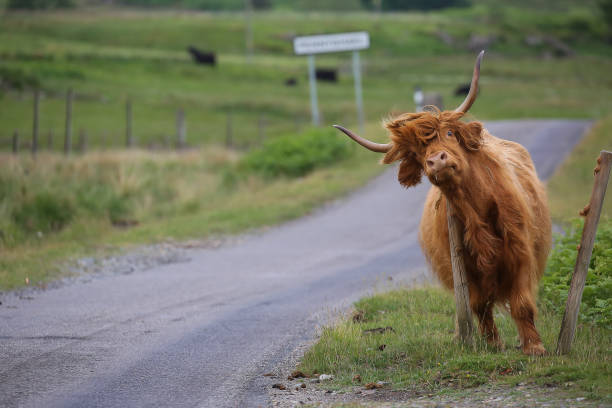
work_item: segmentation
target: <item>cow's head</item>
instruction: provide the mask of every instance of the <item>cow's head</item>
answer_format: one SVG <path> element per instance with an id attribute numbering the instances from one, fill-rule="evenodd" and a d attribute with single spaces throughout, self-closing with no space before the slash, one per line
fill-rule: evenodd
<path id="1" fill-rule="evenodd" d="M 362 138 L 341 126 L 334 125 L 364 147 L 376 152 L 385 153 L 382 163 L 390 163 L 400 160 L 398 178 L 401 184 L 407 187 L 419 184 L 424 173 L 434 185 L 442 187 L 460 184 L 469 166 L 469 153 L 478 150 L 482 143 L 482 126 L 480 122 L 464 122 L 460 120 L 474 102 L 477 94 L 480 65 L 484 51 L 477 57 L 469 93 L 463 103 L 453 111 L 440 111 L 434 106 L 423 112 L 402 114 L 386 123 L 385 127 L 389 130 L 391 142 L 386 144 L 378 144 Z"/>

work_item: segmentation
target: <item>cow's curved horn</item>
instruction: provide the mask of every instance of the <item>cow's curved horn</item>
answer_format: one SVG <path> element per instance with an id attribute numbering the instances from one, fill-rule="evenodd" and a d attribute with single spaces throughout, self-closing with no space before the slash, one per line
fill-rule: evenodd
<path id="1" fill-rule="evenodd" d="M 342 126 L 338 125 L 332 125 L 336 128 L 344 133 L 352 139 L 364 147 L 372 151 L 382 153 L 387 153 L 391 149 L 392 145 L 391 143 L 383 144 L 376 143 L 369 140 L 363 138 L 355 134 Z"/>
<path id="2" fill-rule="evenodd" d="M 474 102 L 477 96 L 478 92 L 478 83 L 480 72 L 480 67 L 482 59 L 484 55 L 485 50 L 482 50 L 477 57 L 474 68 L 473 75 L 471 83 L 469 92 L 462 104 L 454 110 L 457 112 L 466 113 L 470 108 Z"/>

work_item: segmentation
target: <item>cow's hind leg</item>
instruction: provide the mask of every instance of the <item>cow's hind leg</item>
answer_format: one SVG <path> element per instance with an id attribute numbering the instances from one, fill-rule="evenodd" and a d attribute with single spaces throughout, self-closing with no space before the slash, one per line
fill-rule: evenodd
<path id="1" fill-rule="evenodd" d="M 504 348 L 499 338 L 499 334 L 493 318 L 493 309 L 494 303 L 491 299 L 487 299 L 483 297 L 481 292 L 473 285 L 470 289 L 470 305 L 473 313 L 477 316 L 481 335 L 485 338 L 488 344 L 497 348 Z"/>
<path id="2" fill-rule="evenodd" d="M 511 295 L 510 302 L 510 311 L 518 330 L 523 352 L 528 355 L 544 355 L 546 351 L 543 345 L 539 334 L 535 326 L 536 306 L 530 290 L 517 291 Z"/>

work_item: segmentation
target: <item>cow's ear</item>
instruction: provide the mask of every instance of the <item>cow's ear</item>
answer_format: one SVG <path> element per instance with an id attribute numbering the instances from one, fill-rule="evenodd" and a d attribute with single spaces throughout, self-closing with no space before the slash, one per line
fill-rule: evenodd
<path id="1" fill-rule="evenodd" d="M 388 164 L 400 160 L 398 176 L 398 181 L 406 187 L 414 186 L 421 181 L 423 169 L 417 158 L 416 152 L 419 148 L 416 135 L 418 128 L 413 121 L 418 115 L 412 114 L 406 114 L 388 123 L 384 126 L 389 130 L 392 147 L 385 155 L 382 162 Z"/>
<path id="2" fill-rule="evenodd" d="M 483 128 L 482 123 L 477 121 L 473 121 L 466 123 L 461 123 L 458 128 L 457 136 L 460 143 L 467 149 L 473 151 L 479 150 L 482 145 L 483 141 L 483 134 L 482 136 Z"/>
<path id="3" fill-rule="evenodd" d="M 398 175 L 398 181 L 405 187 L 410 187 L 416 185 L 420 183 L 422 177 L 423 169 L 420 163 L 416 159 L 413 154 L 403 158 L 400 164 Z"/>

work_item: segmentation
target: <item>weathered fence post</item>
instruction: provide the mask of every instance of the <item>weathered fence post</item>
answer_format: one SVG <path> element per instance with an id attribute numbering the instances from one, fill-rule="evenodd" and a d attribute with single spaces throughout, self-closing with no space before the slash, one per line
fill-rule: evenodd
<path id="1" fill-rule="evenodd" d="M 177 110 L 176 116 L 177 138 L 177 147 L 180 149 L 186 147 L 186 132 L 185 119 L 184 110 L 181 108 Z"/>
<path id="2" fill-rule="evenodd" d="M 226 127 L 226 144 L 227 148 L 232 148 L 233 144 L 232 123 L 232 112 L 230 109 L 227 114 Z"/>
<path id="3" fill-rule="evenodd" d="M 449 240 L 452 266 L 455 298 L 458 335 L 459 339 L 465 344 L 472 344 L 473 324 L 472 316 L 469 304 L 469 291 L 463 256 L 463 239 L 460 227 L 459 222 L 449 201 L 447 199 L 447 219 L 449 234 Z"/>
<path id="4" fill-rule="evenodd" d="M 33 120 L 33 125 L 32 140 L 31 151 L 33 155 L 36 155 L 38 148 L 39 123 L 40 94 L 40 89 L 36 88 L 34 92 Z"/>
<path id="5" fill-rule="evenodd" d="M 128 147 L 132 147 L 133 145 L 132 122 L 132 109 L 131 100 L 127 98 L 126 105 L 126 146 Z"/>
<path id="6" fill-rule="evenodd" d="M 13 134 L 12 143 L 12 150 L 13 154 L 18 154 L 19 150 L 19 134 L 17 130 L 15 130 Z"/>
<path id="7" fill-rule="evenodd" d="M 595 239 L 599 219 L 612 165 L 612 152 L 601 151 L 594 172 L 595 180 L 589 204 L 579 213 L 585 217 L 581 241 L 571 282 L 558 340 L 556 354 L 566 354 L 570 352 L 575 332 L 579 310 Z"/>
<path id="8" fill-rule="evenodd" d="M 72 146 L 72 110 L 73 92 L 72 88 L 69 88 L 66 97 L 66 110 L 65 127 L 64 150 L 64 154 L 69 154 L 71 150 Z"/>

